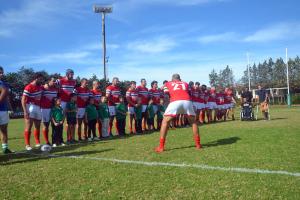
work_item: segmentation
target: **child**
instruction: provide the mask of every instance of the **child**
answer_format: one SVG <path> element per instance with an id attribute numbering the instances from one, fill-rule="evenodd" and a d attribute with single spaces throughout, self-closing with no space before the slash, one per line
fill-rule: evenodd
<path id="1" fill-rule="evenodd" d="M 149 101 L 149 104 L 147 108 L 148 119 L 147 120 L 148 129 L 149 131 L 153 131 L 154 129 L 154 119 L 155 115 L 153 105 L 153 101 L 151 98 Z"/>
<path id="2" fill-rule="evenodd" d="M 61 107 L 61 99 L 56 97 L 56 98 L 53 99 L 53 106 L 50 113 L 51 118 L 52 132 L 52 143 L 53 147 L 55 147 L 59 145 L 65 146 L 64 142 L 63 141 L 63 132 L 64 114 L 63 110 Z"/>
<path id="3" fill-rule="evenodd" d="M 163 99 L 161 99 L 160 104 L 158 106 L 158 112 L 157 116 L 158 120 L 158 125 L 157 129 L 160 130 L 163 118 L 164 112 L 165 112 L 165 108 L 163 104 L 163 102 L 164 104 Z"/>
<path id="4" fill-rule="evenodd" d="M 76 117 L 77 112 L 76 99 L 77 98 L 75 94 L 73 93 L 69 96 L 71 96 L 71 100 L 66 105 L 66 118 L 68 126 L 67 129 L 67 143 L 72 144 L 77 142 L 75 139 L 75 127 L 77 122 Z"/>
<path id="5" fill-rule="evenodd" d="M 85 111 L 85 121 L 88 125 L 88 141 L 98 140 L 97 136 L 96 135 L 96 126 L 98 115 L 96 107 L 94 104 L 94 98 L 92 97 L 90 97 L 88 101 L 88 104 Z M 90 135 L 93 134 L 93 137 Z"/>
<path id="6" fill-rule="evenodd" d="M 119 103 L 117 103 L 116 108 L 116 115 L 118 131 L 119 136 L 125 136 L 125 132 L 126 120 L 127 111 L 126 107 L 124 103 L 124 99 L 121 95 L 119 98 Z"/>
<path id="7" fill-rule="evenodd" d="M 135 127 L 136 131 L 137 134 L 141 134 L 142 132 L 142 110 L 141 99 L 142 98 L 138 97 L 137 102 L 137 106 L 134 108 L 136 121 Z"/>
<path id="8" fill-rule="evenodd" d="M 107 103 L 107 98 L 106 96 L 102 96 L 101 99 L 101 101 L 98 107 L 98 114 L 100 121 L 101 119 L 102 127 L 102 137 L 105 138 L 109 137 L 110 136 L 108 131 L 109 127 L 109 121 L 110 117 L 108 108 Z"/>

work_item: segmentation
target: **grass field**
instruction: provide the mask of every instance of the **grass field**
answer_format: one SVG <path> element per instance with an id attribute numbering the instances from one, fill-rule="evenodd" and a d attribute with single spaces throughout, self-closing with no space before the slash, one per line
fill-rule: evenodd
<path id="1" fill-rule="evenodd" d="M 49 156 L 41 154 L 38 150 L 33 151 L 33 155 L 21 153 L 13 155 L 0 155 L 0 199 L 300 199 L 300 106 L 289 109 L 285 107 L 272 107 L 272 121 L 241 122 L 239 120 L 200 126 L 202 144 L 204 148 L 200 150 L 195 150 L 190 127 L 170 131 L 166 144 L 166 152 L 157 155 L 153 150 L 158 143 L 159 137 L 157 132 L 151 134 L 70 146 L 57 148 Z M 12 120 L 9 126 L 9 144 L 12 150 L 23 151 L 24 147 L 23 134 L 23 120 Z M 229 171 L 233 168 L 255 169 L 249 172 L 235 170 Z M 292 174 L 274 174 L 276 171 L 286 171 Z M 187 165 L 173 166 L 166 166 L 169 165 L 183 164 Z M 257 173 L 259 169 L 269 171 L 261 171 Z M 136 163 L 131 161 L 143 161 Z"/>

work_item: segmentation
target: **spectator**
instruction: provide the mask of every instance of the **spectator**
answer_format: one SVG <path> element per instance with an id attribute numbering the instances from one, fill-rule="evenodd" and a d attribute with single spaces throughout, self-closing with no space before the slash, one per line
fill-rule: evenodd
<path id="1" fill-rule="evenodd" d="M 268 111 L 269 107 L 269 93 L 260 85 L 259 84 L 258 89 L 256 92 L 256 96 L 260 105 L 260 109 L 265 120 L 268 120 L 269 119 L 269 115 Z"/>

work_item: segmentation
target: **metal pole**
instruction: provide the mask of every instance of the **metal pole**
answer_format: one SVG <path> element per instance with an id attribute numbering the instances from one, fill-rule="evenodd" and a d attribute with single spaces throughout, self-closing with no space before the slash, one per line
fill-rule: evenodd
<path id="1" fill-rule="evenodd" d="M 249 57 L 249 53 L 247 53 L 247 60 L 248 66 L 247 64 L 248 76 L 248 88 L 250 92 L 251 89 L 251 85 L 250 74 L 250 70 Z"/>
<path id="2" fill-rule="evenodd" d="M 103 64 L 104 78 L 105 82 L 107 80 L 106 65 L 106 45 L 105 30 L 105 14 L 106 13 L 102 12 L 102 31 L 103 41 L 102 39 L 103 45 Z"/>
<path id="3" fill-rule="evenodd" d="M 288 103 L 287 101 L 289 108 L 291 105 L 290 91 L 289 80 L 289 74 L 288 59 L 288 48 L 286 48 L 286 66 L 287 70 L 286 68 L 287 83 L 287 91 L 288 89 L 287 94 L 287 99 Z"/>

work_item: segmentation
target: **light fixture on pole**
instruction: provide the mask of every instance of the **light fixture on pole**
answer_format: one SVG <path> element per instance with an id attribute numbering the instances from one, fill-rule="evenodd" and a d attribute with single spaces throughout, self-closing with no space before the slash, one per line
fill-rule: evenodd
<path id="1" fill-rule="evenodd" d="M 107 79 L 107 74 L 106 65 L 107 61 L 106 54 L 106 43 L 105 26 L 105 15 L 112 12 L 112 6 L 110 5 L 94 5 L 93 8 L 94 12 L 97 13 L 101 13 L 102 15 L 102 34 L 103 52 L 103 69 L 105 82 Z"/>

